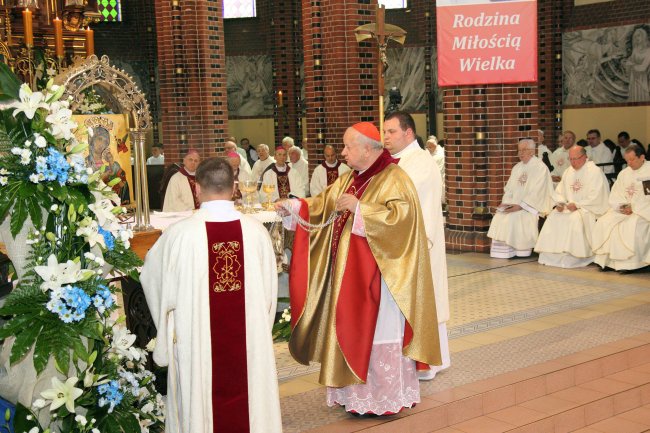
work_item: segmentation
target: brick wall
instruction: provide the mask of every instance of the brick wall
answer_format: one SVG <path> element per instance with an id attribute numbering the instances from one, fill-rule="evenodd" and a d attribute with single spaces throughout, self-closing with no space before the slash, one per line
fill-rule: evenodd
<path id="1" fill-rule="evenodd" d="M 574 6 L 574 0 L 564 0 L 564 5 L 565 11 L 563 23 L 563 30 L 576 30 L 580 28 L 588 28 L 603 27 L 643 22 L 647 22 L 650 17 L 650 5 L 647 0 L 617 0 L 601 3 L 579 6 Z"/>
<path id="2" fill-rule="evenodd" d="M 180 161 L 189 148 L 198 149 L 203 157 L 213 156 L 222 150 L 222 144 L 228 129 L 226 83 L 225 54 L 221 0 L 173 0 L 171 1 L 156 1 L 156 25 L 158 36 L 158 55 L 160 94 L 166 162 Z"/>

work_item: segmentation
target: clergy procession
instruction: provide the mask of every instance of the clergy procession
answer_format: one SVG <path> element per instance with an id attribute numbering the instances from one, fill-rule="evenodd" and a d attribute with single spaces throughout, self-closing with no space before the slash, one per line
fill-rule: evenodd
<path id="1" fill-rule="evenodd" d="M 650 433 L 650 143 L 650 50 L 650 9 L 645 2 L 518 0 L 173 1 L 163 7 L 153 0 L 14 0 L 0 3 L 0 195 L 0 433 L 326 433 L 330 432 L 517 433 Z"/>

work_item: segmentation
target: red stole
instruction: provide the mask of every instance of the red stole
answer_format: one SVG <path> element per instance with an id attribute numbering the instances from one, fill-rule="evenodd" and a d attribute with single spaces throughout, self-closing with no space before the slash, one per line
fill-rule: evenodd
<path id="1" fill-rule="evenodd" d="M 288 174 L 291 168 L 286 164 L 286 171 L 282 172 L 278 170 L 276 165 L 272 164 L 270 169 L 276 174 L 277 184 L 279 198 L 284 199 L 288 198 L 288 196 L 291 190 Z"/>
<path id="2" fill-rule="evenodd" d="M 337 339 L 342 352 L 351 369 L 362 380 L 366 382 L 381 294 L 381 275 L 366 238 L 351 234 L 348 254 L 336 308 L 336 327 Z M 306 300 L 308 285 L 309 251 L 309 233 L 297 226 L 290 272 L 290 296 L 292 311 L 292 326 L 295 326 L 302 313 Z M 361 198 L 372 177 L 394 162 L 388 151 L 384 150 L 381 156 L 361 175 L 356 170 L 353 174 L 354 180 L 345 192 Z M 330 253 L 332 257 L 331 264 L 335 263 L 339 240 L 342 232 L 351 213 L 347 211 L 334 222 Z M 309 215 L 306 202 L 301 200 L 300 216 L 309 221 Z"/>
<path id="3" fill-rule="evenodd" d="M 341 162 L 337 160 L 337 161 L 334 167 L 330 167 L 325 161 L 322 164 L 326 171 L 326 175 L 327 187 L 335 182 L 339 175 L 339 171 L 338 170 L 341 164 Z"/>
<path id="4" fill-rule="evenodd" d="M 193 197 L 194 202 L 194 206 L 195 210 L 200 208 L 200 203 L 196 190 L 196 183 L 195 176 L 188 173 L 184 168 L 185 167 L 181 167 L 178 172 L 182 174 L 187 178 Z"/>
<path id="5" fill-rule="evenodd" d="M 213 427 L 214 433 L 242 433 L 249 432 L 248 389 L 247 374 L 245 292 L 243 239 L 240 220 L 227 222 L 206 222 L 209 257 L 209 283 L 210 327 L 212 362 L 212 393 Z"/>

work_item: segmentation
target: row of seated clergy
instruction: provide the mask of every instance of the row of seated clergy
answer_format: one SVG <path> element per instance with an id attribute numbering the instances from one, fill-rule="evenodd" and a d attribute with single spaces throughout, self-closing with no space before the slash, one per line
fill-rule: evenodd
<path id="1" fill-rule="evenodd" d="M 638 269 L 650 264 L 650 186 L 644 189 L 643 180 L 650 180 L 650 165 L 646 164 L 642 148 L 635 146 L 627 149 L 624 156 L 629 167 L 622 171 L 614 185 L 611 194 L 604 174 L 593 162 L 587 161 L 585 152 L 578 147 L 570 149 L 571 166 L 554 192 L 555 210 L 549 215 L 534 250 L 540 253 L 539 263 L 567 268 L 586 266 L 594 261 L 602 267 L 609 267 L 623 271 Z"/>

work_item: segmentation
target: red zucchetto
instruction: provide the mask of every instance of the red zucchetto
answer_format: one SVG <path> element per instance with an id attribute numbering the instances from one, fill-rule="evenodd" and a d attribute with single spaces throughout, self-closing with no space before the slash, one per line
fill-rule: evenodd
<path id="1" fill-rule="evenodd" d="M 352 128 L 356 130 L 365 136 L 373 140 L 377 141 L 381 141 L 381 137 L 378 129 L 373 123 L 369 122 L 360 122 L 353 125 L 352 124 Z"/>

